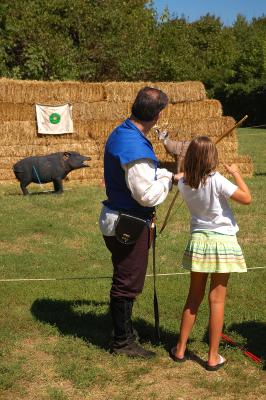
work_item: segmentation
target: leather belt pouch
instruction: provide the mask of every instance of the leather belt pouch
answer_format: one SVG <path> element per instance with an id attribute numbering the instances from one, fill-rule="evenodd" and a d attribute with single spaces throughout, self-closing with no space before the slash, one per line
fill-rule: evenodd
<path id="1" fill-rule="evenodd" d="M 141 234 L 144 228 L 147 224 L 146 220 L 130 215 L 124 213 L 120 213 L 117 221 L 115 231 L 115 235 L 118 241 L 123 244 L 134 244 L 137 240 Z"/>

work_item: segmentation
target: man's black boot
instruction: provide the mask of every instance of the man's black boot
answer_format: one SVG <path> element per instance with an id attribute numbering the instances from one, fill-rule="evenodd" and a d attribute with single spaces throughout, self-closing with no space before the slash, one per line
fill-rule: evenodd
<path id="1" fill-rule="evenodd" d="M 110 307 L 111 313 L 114 329 L 114 337 L 111 352 L 115 354 L 123 354 L 129 357 L 133 357 L 150 358 L 155 356 L 155 353 L 145 349 L 136 342 L 136 336 L 133 329 L 131 317 L 132 315 L 133 302 L 134 300 L 130 298 L 126 298 L 118 297 L 120 298 L 111 297 Z"/>

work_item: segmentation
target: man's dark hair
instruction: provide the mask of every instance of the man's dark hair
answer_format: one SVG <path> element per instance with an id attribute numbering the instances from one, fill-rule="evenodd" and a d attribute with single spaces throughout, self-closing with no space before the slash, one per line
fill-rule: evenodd
<path id="1" fill-rule="evenodd" d="M 166 94 L 162 91 L 158 89 L 149 87 L 145 87 L 139 91 L 132 107 L 132 114 L 137 120 L 142 121 L 149 122 L 156 118 L 160 111 L 164 109 L 168 103 L 168 98 Z"/>

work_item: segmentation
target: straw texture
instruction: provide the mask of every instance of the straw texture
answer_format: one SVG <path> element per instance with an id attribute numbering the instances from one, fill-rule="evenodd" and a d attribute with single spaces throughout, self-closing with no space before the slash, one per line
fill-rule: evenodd
<path id="1" fill-rule="evenodd" d="M 71 172 L 68 176 L 68 180 L 75 182 L 83 181 L 92 184 L 102 184 L 103 176 L 103 160 L 104 146 L 107 138 L 114 128 L 126 118 L 130 116 L 132 104 L 138 91 L 145 86 L 156 87 L 166 92 L 169 98 L 169 104 L 161 114 L 158 124 L 159 129 L 167 129 L 172 140 L 190 140 L 197 135 L 208 135 L 214 141 L 222 134 L 231 128 L 235 123 L 234 119 L 223 115 L 221 104 L 216 100 L 207 99 L 205 87 L 201 82 L 113 82 L 97 83 L 63 82 L 22 81 L 16 80 L 0 79 L 0 183 L 11 182 L 16 182 L 12 168 L 13 164 L 24 157 L 49 154 L 60 151 L 77 151 L 92 158 L 90 162 L 90 167 Z M 52 105 L 64 104 L 70 102 L 73 106 L 74 133 L 57 136 L 49 135 L 38 135 L 36 123 L 35 107 L 36 103 Z M 219 171 L 224 172 L 223 162 L 229 163 L 236 162 L 244 176 L 251 176 L 253 172 L 252 160 L 246 155 L 238 155 L 237 131 L 233 131 L 217 145 L 220 162 Z M 174 157 L 168 154 L 162 142 L 157 139 L 156 133 L 153 129 L 148 136 L 162 165 L 175 172 L 176 168 L 176 161 Z"/>

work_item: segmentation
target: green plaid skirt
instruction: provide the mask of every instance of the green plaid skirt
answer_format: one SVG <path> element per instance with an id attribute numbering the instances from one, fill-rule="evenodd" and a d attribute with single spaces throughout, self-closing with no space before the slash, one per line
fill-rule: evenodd
<path id="1" fill-rule="evenodd" d="M 235 236 L 221 234 L 209 231 L 199 231 L 191 234 L 191 237 L 185 249 L 182 261 L 182 267 L 188 270 L 195 272 L 218 273 L 245 272 L 247 271 L 246 265 L 242 251 Z"/>

